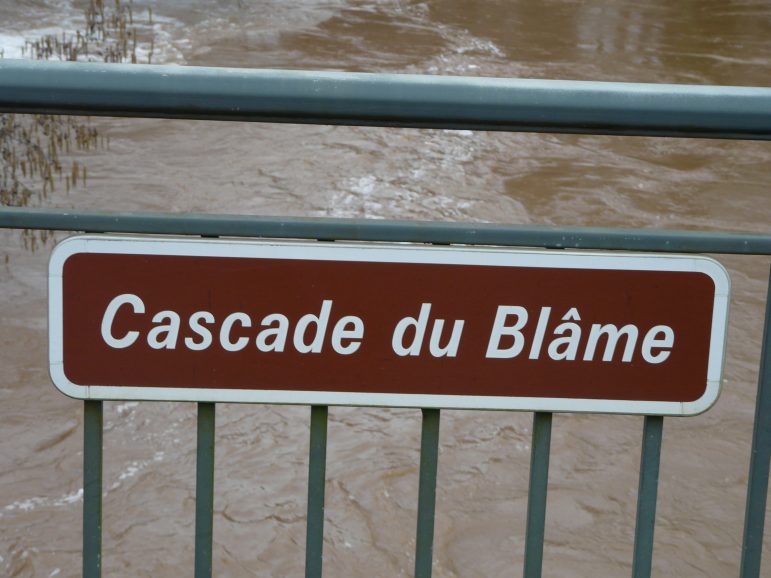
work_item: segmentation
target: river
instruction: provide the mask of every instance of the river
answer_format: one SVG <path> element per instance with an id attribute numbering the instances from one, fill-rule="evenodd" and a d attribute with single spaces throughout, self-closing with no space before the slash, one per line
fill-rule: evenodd
<path id="1" fill-rule="evenodd" d="M 768 232 L 771 221 L 771 147 L 770 143 L 123 119 L 95 119 L 94 124 L 110 138 L 110 147 L 79 158 L 88 165 L 88 184 L 48 198 L 45 206 L 107 210 L 230 213 Z M 560 0 L 411 1 L 407 0 L 177 0 L 134 3 L 137 20 L 153 12 L 153 61 L 192 65 L 390 72 L 644 82 L 771 86 L 771 4 L 758 0 L 701 0 L 595 3 Z M 59 394 L 47 374 L 46 266 L 51 244 L 33 252 L 24 249 L 18 233 L 0 233 L 0 573 L 8 577 L 80 576 L 82 484 L 82 404 Z M 770 259 L 719 256 L 733 278 L 733 295 L 724 391 L 714 408 L 700 417 L 665 419 L 654 559 L 654 576 L 724 577 L 738 572 L 763 310 Z M 195 447 L 195 404 L 105 403 L 104 576 L 172 577 L 192 575 Z M 303 572 L 309 408 L 224 405 L 218 405 L 213 567 L 216 576 L 300 576 Z M 414 410 L 334 408 L 330 410 L 324 575 L 387 577 L 412 574 L 421 412 Z M 519 575 L 522 563 L 532 414 L 446 411 L 442 415 L 434 567 L 436 577 L 497 577 Z M 624 576 L 630 574 L 642 417 L 559 414 L 554 419 L 544 566 L 544 576 Z M 84 3 L 67 0 L 0 0 L 0 45 L 6 57 L 18 57 L 24 39 L 79 27 Z M 771 541 L 766 539 L 765 570 L 771 569 Z"/>

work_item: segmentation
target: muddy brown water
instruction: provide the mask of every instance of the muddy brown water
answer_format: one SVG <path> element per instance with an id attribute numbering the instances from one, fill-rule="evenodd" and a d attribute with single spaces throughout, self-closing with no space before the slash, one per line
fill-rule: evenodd
<path id="1" fill-rule="evenodd" d="M 173 121 L 101 119 L 94 121 L 111 140 L 111 147 L 88 156 L 89 185 L 48 199 L 47 206 L 112 210 L 175 211 L 720 230 L 768 232 L 771 219 L 771 146 L 767 143 Z M 755 0 L 617 3 L 494 1 L 205 1 L 153 2 L 156 61 L 195 65 L 402 72 L 543 78 L 771 86 L 771 4 Z M 46 264 L 50 246 L 31 254 L 23 249 L 17 232 L 1 232 L 0 289 L 0 576 L 77 576 L 80 572 L 81 520 L 82 404 L 56 393 L 47 376 Z M 655 576 L 718 577 L 737 575 L 769 258 L 719 257 L 734 281 L 724 392 L 714 409 L 698 417 L 665 420 L 654 564 Z M 195 406 L 191 404 L 110 402 L 105 411 L 104 576 L 191 576 L 193 549 Z M 301 576 L 303 570 L 309 410 L 305 407 L 219 405 L 217 412 L 214 571 L 217 576 Z M 418 410 L 332 408 L 330 413 L 325 550 L 325 576 L 396 576 L 412 574 L 420 423 Z M 435 577 L 514 577 L 521 574 L 532 415 L 522 413 L 445 411 L 442 420 L 434 563 Z M 554 424 L 544 567 L 544 576 L 624 576 L 630 574 L 642 417 L 557 415 Z M 0 1 L 0 38 L 7 58 L 27 38 L 52 30 L 75 29 L 82 3 L 59 0 Z M 764 575 L 771 569 L 771 541 L 766 540 Z M 135 2 L 139 14 L 149 3 Z"/>

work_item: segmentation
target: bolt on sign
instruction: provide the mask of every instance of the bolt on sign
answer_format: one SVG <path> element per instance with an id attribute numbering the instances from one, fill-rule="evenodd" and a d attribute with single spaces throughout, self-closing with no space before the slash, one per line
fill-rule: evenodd
<path id="1" fill-rule="evenodd" d="M 224 240 L 87 235 L 69 238 L 54 248 L 49 267 L 50 372 L 54 383 L 63 393 L 80 399 L 169 400 L 492 409 L 690 415 L 708 409 L 719 396 L 731 280 L 719 262 L 699 256 L 524 250 L 400 244 Z"/>

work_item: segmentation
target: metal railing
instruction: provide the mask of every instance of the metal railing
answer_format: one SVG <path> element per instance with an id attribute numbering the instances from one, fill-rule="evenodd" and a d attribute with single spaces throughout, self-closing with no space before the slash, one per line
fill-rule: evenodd
<path id="1" fill-rule="evenodd" d="M 364 74 L 216 69 L 182 67 L 0 61 L 0 112 L 21 112 L 256 121 L 628 135 L 698 137 L 771 140 L 771 88 L 711 87 Z M 771 255 L 771 235 L 682 231 L 632 230 L 293 218 L 289 219 L 241 216 L 148 214 L 1 208 L 0 227 L 97 232 L 115 232 L 486 245 L 759 255 Z M 759 577 L 771 451 L 771 282 L 766 311 L 747 496 L 740 574 L 742 578 Z M 86 400 L 84 423 L 84 577 L 101 575 L 102 442 L 103 402 Z M 645 416 L 632 569 L 634 578 L 650 577 L 663 421 L 661 416 Z M 542 566 L 552 413 L 535 412 L 526 529 L 524 574 L 528 578 L 540 577 Z M 212 529 L 214 474 L 215 403 L 199 403 L 196 490 L 196 577 L 212 575 Z M 439 409 L 423 409 L 415 566 L 415 577 L 431 576 L 440 415 Z M 306 577 L 321 577 L 322 565 L 327 424 L 328 410 L 323 405 L 311 409 L 306 564 Z"/>

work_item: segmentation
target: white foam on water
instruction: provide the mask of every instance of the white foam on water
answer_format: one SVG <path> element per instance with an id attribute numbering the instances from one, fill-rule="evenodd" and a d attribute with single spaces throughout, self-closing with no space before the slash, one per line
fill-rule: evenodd
<path id="1" fill-rule="evenodd" d="M 117 480 L 110 485 L 109 490 L 114 490 L 120 487 L 123 482 L 135 477 L 146 469 L 152 464 L 163 461 L 165 455 L 165 451 L 156 451 L 152 460 L 133 461 L 119 474 Z"/>
<path id="2" fill-rule="evenodd" d="M 10 59 L 18 59 L 23 57 L 22 52 L 26 37 L 21 35 L 3 32 L 0 32 L 0 54 L 3 58 Z"/>
<path id="3" fill-rule="evenodd" d="M 82 501 L 83 495 L 82 487 L 75 492 L 57 498 L 43 497 L 33 497 L 17 501 L 5 506 L 3 509 L 4 512 L 15 512 L 13 511 L 28 512 L 33 511 L 41 507 L 61 507 L 70 505 Z"/>

